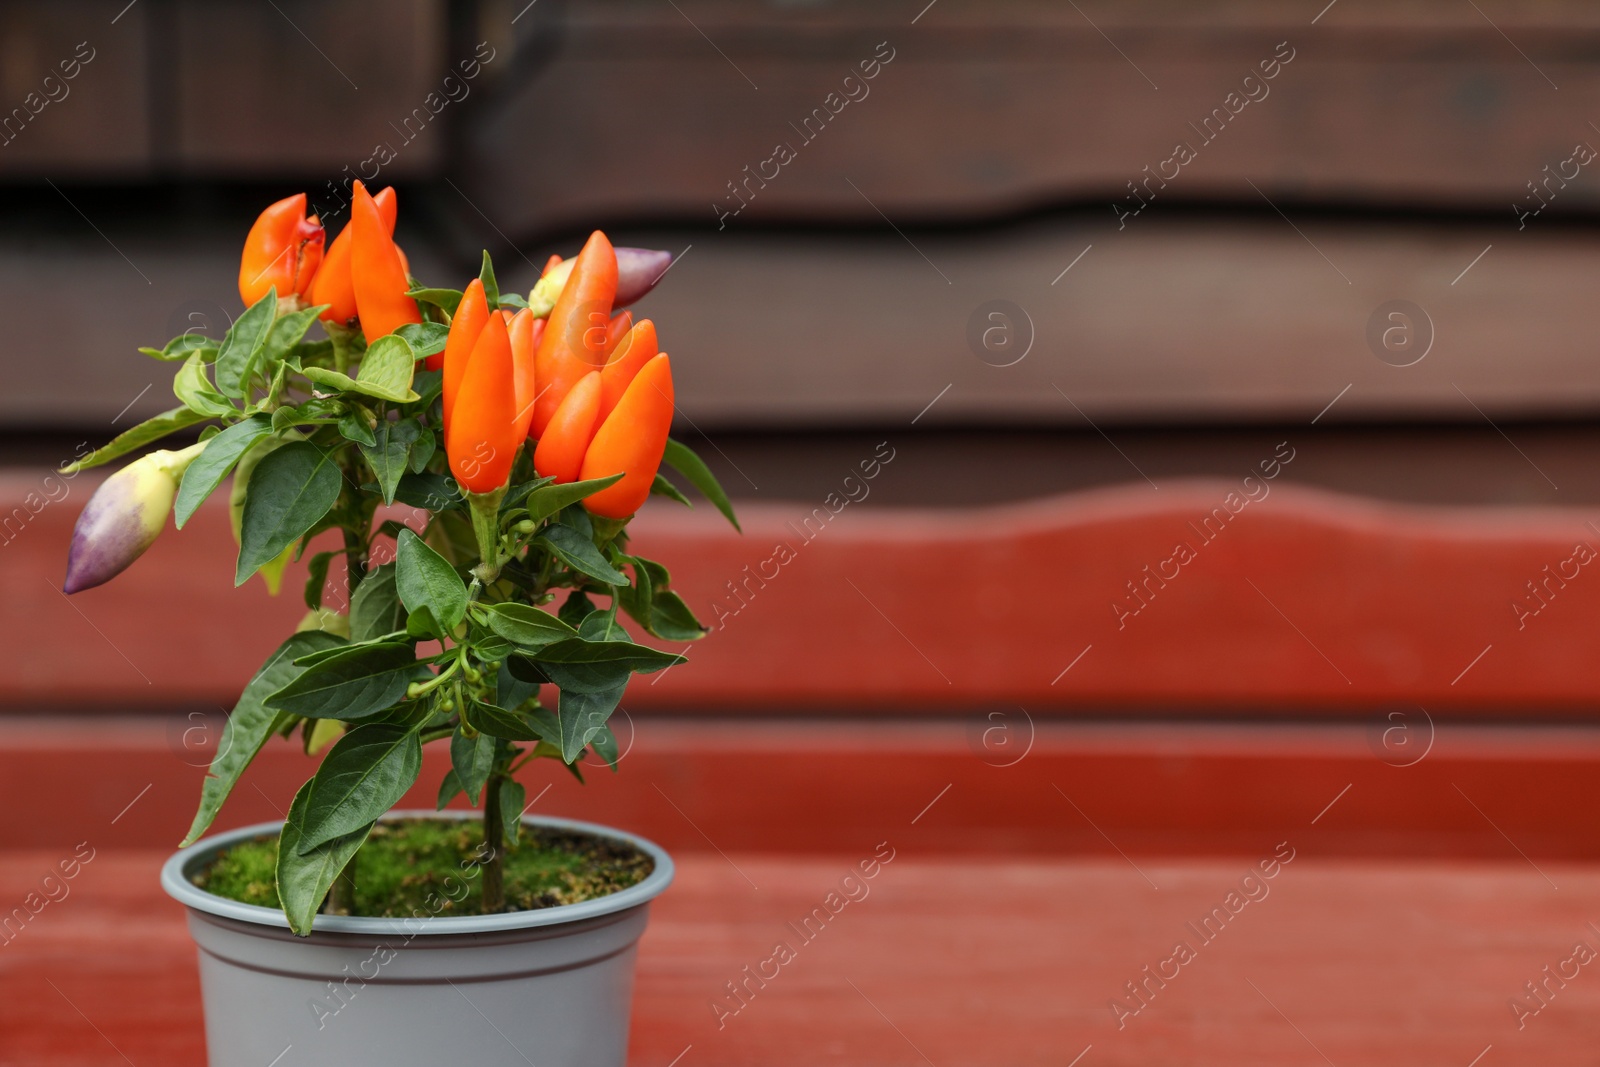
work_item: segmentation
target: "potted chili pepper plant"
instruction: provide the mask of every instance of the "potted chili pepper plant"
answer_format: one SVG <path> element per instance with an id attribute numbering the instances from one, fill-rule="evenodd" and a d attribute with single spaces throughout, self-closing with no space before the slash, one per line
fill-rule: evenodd
<path id="1" fill-rule="evenodd" d="M 247 236 L 238 283 L 246 309 L 220 340 L 187 334 L 145 354 L 175 363 L 177 407 L 130 430 L 68 469 L 88 468 L 135 453 L 167 435 L 201 428 L 193 445 L 144 453 L 103 482 L 77 520 L 64 587 L 69 594 L 107 581 L 139 557 L 173 514 L 180 529 L 231 475 L 230 507 L 237 541 L 236 586 L 260 574 L 274 590 L 289 562 L 310 551 L 306 617 L 245 686 L 224 731 L 187 838 L 163 870 L 163 886 L 184 905 L 198 946 L 212 1065 L 476 1062 L 607 1065 L 624 1061 L 634 952 L 652 900 L 672 879 L 672 860 L 656 845 L 619 830 L 528 815 L 519 770 L 540 759 L 575 767 L 587 752 L 616 767 L 618 744 L 607 723 L 631 677 L 682 662 L 629 634 L 685 642 L 707 632 L 673 590 L 665 567 L 629 552 L 628 522 L 652 492 L 689 503 L 658 470 L 665 461 L 737 524 L 724 493 L 695 453 L 668 436 L 674 408 L 671 368 L 651 323 L 614 311 L 646 294 L 671 262 L 667 253 L 615 248 L 597 231 L 573 260 L 553 258 L 528 298 L 500 292 L 487 253 L 479 276 L 459 291 L 418 286 L 393 238 L 397 202 L 392 188 L 374 195 L 355 182 L 349 222 L 331 244 L 300 194 L 266 209 Z M 298 737 L 308 753 L 326 752 L 279 822 L 201 838 L 253 759 L 273 737 Z M 423 746 L 447 743 L 451 762 L 434 812 L 392 811 L 421 775 Z M 345 574 L 348 601 L 329 603 L 333 567 Z M 462 794 L 482 815 L 443 809 Z"/>

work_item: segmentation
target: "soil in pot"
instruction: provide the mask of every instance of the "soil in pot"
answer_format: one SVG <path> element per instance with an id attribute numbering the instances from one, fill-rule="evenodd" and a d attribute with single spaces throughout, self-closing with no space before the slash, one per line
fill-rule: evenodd
<path id="1" fill-rule="evenodd" d="M 481 825 L 475 821 L 414 819 L 380 823 L 359 851 L 355 861 L 353 915 L 400 918 L 417 914 L 450 915 L 481 915 L 481 877 L 462 877 L 481 853 Z M 655 869 L 649 855 L 622 841 L 547 827 L 523 826 L 520 842 L 505 854 L 504 887 L 508 910 L 534 910 L 600 898 L 639 883 Z M 240 843 L 225 850 L 193 879 L 198 887 L 227 899 L 274 909 L 281 907 L 274 876 L 279 842 L 275 836 Z M 452 887 L 469 886 L 466 895 L 454 901 L 446 891 L 446 878 Z"/>

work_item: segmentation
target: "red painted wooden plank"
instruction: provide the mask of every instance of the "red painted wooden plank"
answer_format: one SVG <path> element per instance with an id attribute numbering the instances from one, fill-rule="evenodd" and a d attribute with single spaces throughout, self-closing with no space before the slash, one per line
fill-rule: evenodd
<path id="1" fill-rule="evenodd" d="M 1038 716 L 1115 709 L 1281 714 L 1286 707 L 1360 713 L 1388 704 L 1453 710 L 1588 715 L 1600 696 L 1600 676 L 1590 669 L 1600 617 L 1600 584 L 1588 576 L 1597 536 L 1581 510 L 1412 507 L 1368 501 L 1270 482 L 1188 481 L 1087 492 L 1020 505 L 962 511 L 768 504 L 744 506 L 745 537 L 731 532 L 709 508 L 651 507 L 638 523 L 636 548 L 669 564 L 687 600 L 718 631 L 692 651 L 692 663 L 636 685 L 630 700 L 636 708 L 672 710 L 942 712 L 1021 705 Z M 0 626 L 8 637 L 0 667 L 3 706 L 230 704 L 241 684 L 301 614 L 295 573 L 276 602 L 255 583 L 240 594 L 231 589 L 227 559 L 233 550 L 221 510 L 208 507 L 183 533 L 168 533 L 126 575 L 68 601 L 55 590 L 72 521 L 89 484 L 85 475 L 64 502 L 45 506 L 0 552 Z M 27 476 L 0 478 L 0 500 L 23 500 Z"/>
<path id="2" fill-rule="evenodd" d="M 1569 958 L 1575 942 L 1600 947 L 1586 902 L 1600 892 L 1600 871 L 1590 865 L 1548 865 L 1559 891 L 1521 863 L 1339 862 L 1320 856 L 1314 827 L 1289 834 L 1295 857 L 1271 878 L 1245 883 L 1251 898 L 1206 943 L 1191 928 L 1240 887 L 1254 860 L 1141 859 L 1139 872 L 1119 858 L 1044 862 L 1000 858 L 932 859 L 890 833 L 895 858 L 871 879 L 844 884 L 845 874 L 874 850 L 807 859 L 707 853 L 682 857 L 678 882 L 657 904 L 640 952 L 631 1062 L 652 1067 L 768 1064 L 1027 1065 L 1100 1064 L 1366 1063 L 1371 1065 L 1467 1064 L 1492 1046 L 1482 1063 L 1588 1064 L 1600 1033 L 1600 984 L 1587 966 L 1547 993 L 1547 1003 L 1520 1028 L 1509 1004 L 1532 981 Z M 52 1067 L 129 1062 L 184 1067 L 204 1062 L 194 953 L 179 910 L 155 886 L 160 853 L 102 851 L 0 954 L 0 1063 Z M 0 856 L 0 903 L 9 907 L 33 889 L 58 854 L 46 849 Z M 1129 997 L 1126 985 L 1161 967 L 1181 939 L 1195 954 L 1162 984 L 1151 982 L 1143 1005 Z M 826 903 L 836 893 L 828 920 L 808 942 L 790 926 Z M 780 941 L 793 951 L 787 963 L 763 967 Z M 1109 1007 L 1116 998 L 1139 1012 L 1121 1018 Z M 745 983 L 742 1003 L 727 996 L 734 981 Z"/>
<path id="3" fill-rule="evenodd" d="M 1301 828 L 1316 825 L 1324 855 L 1466 857 L 1600 860 L 1600 730 L 1592 728 L 1512 729 L 1444 724 L 1428 750 L 1424 727 L 1414 725 L 1413 748 L 1396 746 L 1381 760 L 1365 726 L 1041 725 L 1026 751 L 1026 723 L 1013 721 L 1015 746 L 983 748 L 981 731 L 991 721 L 892 724 L 640 720 L 619 774 L 591 766 L 582 787 L 548 761 L 521 774 L 536 812 L 600 821 L 639 832 L 672 849 L 797 853 L 851 853 L 891 835 L 925 854 L 1142 855 L 1253 854 Z M 178 757 L 172 746 L 184 721 L 146 720 L 0 724 L 0 810 L 29 812 L 27 819 L 0 820 L 0 847 L 172 847 L 187 829 L 197 801 L 203 754 Z M 224 807 L 218 829 L 279 818 L 314 766 L 293 743 L 270 743 Z M 408 805 L 430 808 L 449 759 L 442 746 L 432 746 Z"/>

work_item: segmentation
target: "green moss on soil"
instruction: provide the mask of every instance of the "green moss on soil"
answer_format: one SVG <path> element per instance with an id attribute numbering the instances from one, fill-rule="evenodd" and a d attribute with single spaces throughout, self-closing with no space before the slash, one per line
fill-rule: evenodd
<path id="1" fill-rule="evenodd" d="M 381 917 L 482 914 L 481 876 L 463 877 L 482 847 L 481 825 L 473 821 L 405 820 L 379 824 L 357 854 L 355 869 L 354 915 Z M 649 875 L 655 865 L 648 855 L 623 842 L 546 828 L 524 827 L 520 844 L 507 850 L 503 878 L 508 910 L 533 910 L 589 900 L 635 885 Z M 276 909 L 281 906 L 275 882 L 277 838 L 241 842 L 221 854 L 194 879 L 197 886 L 227 899 Z"/>

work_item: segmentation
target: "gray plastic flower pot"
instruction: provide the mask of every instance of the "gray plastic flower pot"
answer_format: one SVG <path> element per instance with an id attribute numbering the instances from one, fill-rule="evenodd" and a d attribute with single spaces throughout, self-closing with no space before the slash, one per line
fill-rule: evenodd
<path id="1" fill-rule="evenodd" d="M 281 911 L 230 901 L 200 889 L 191 880 L 220 850 L 243 840 L 277 833 L 281 823 L 259 824 L 208 838 L 171 856 L 161 872 L 163 889 L 187 907 L 190 930 L 198 946 L 210 1067 L 316 1067 L 322 1065 L 536 1064 L 540 1067 L 620 1067 L 625 1063 L 636 947 L 648 920 L 649 902 L 670 884 L 675 868 L 666 852 L 650 841 L 604 826 L 552 818 L 524 817 L 524 824 L 588 833 L 627 842 L 651 856 L 655 870 L 640 883 L 605 897 L 571 905 L 491 915 L 399 919 L 320 915 L 309 938 L 292 936 Z M 394 812 L 394 818 L 461 818 L 467 813 Z"/>

